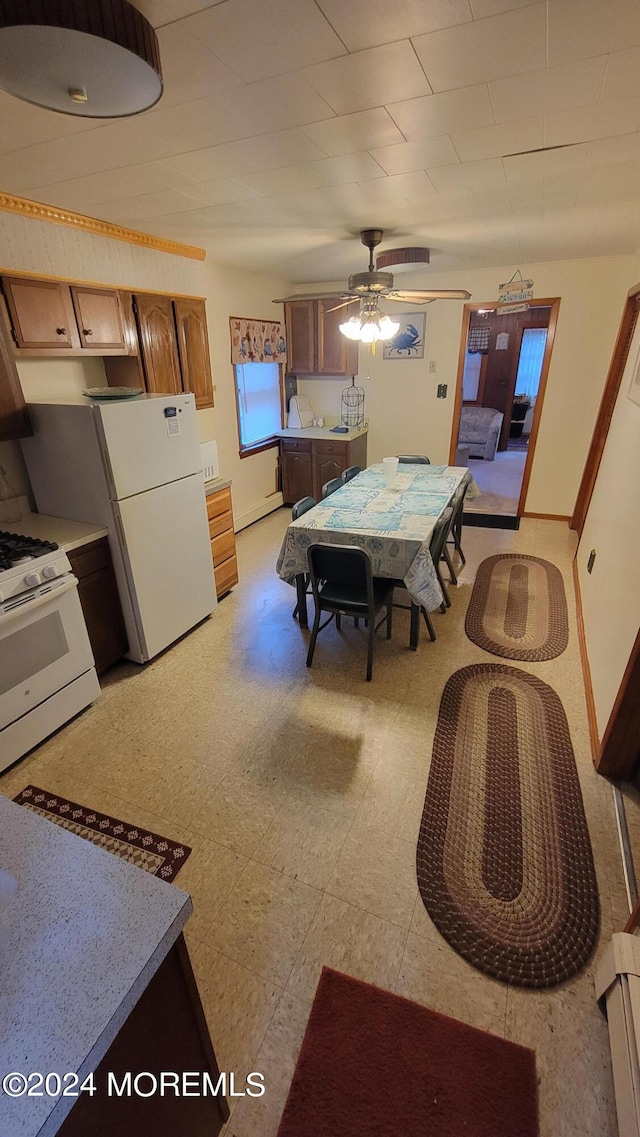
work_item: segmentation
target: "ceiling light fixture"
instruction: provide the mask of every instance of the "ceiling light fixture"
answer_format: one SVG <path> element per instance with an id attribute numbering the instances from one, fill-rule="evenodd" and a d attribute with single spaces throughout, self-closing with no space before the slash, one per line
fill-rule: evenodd
<path id="1" fill-rule="evenodd" d="M 17 3 L 13 0 L 0 0 L 0 88 L 25 101 L 61 113 L 92 118 L 114 118 L 131 116 L 148 109 L 160 99 L 163 88 L 158 41 L 152 25 L 128 0 L 94 0 L 87 4 L 41 0 L 37 3 Z"/>
<path id="2" fill-rule="evenodd" d="M 374 344 L 379 340 L 383 341 L 392 339 L 399 330 L 400 324 L 381 312 L 378 306 L 376 297 L 367 297 L 361 304 L 360 314 L 339 325 L 341 333 L 351 340 L 359 340 L 365 343 Z"/>

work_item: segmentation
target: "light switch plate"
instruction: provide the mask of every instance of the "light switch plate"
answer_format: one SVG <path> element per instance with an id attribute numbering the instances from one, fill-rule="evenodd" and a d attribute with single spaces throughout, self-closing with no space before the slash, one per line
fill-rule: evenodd
<path id="1" fill-rule="evenodd" d="M 437 389 L 437 398 L 442 399 L 447 398 L 447 384 L 438 384 Z"/>

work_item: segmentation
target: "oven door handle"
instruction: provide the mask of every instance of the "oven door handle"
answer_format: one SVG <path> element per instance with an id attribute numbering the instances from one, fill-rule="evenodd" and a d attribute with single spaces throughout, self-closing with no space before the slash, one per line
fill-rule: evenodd
<path id="1" fill-rule="evenodd" d="M 46 603 L 50 603 L 54 599 L 63 595 L 72 589 L 77 588 L 78 581 L 74 576 L 72 579 L 55 589 L 42 595 L 36 599 L 25 604 L 21 604 L 0 616 L 0 627 L 4 627 L 9 623 L 22 616 L 35 610 Z"/>

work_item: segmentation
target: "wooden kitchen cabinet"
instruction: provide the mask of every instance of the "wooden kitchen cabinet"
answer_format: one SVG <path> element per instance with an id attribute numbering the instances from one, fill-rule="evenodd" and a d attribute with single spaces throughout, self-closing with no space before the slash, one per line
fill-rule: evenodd
<path id="1" fill-rule="evenodd" d="M 0 442 L 16 439 L 30 435 L 32 432 L 30 427 L 24 399 L 15 362 L 4 322 L 0 319 Z"/>
<path id="2" fill-rule="evenodd" d="M 213 395 L 205 304 L 204 300 L 196 298 L 181 298 L 174 301 L 174 308 L 183 390 L 194 394 L 197 410 L 213 406 Z"/>
<path id="3" fill-rule="evenodd" d="M 134 297 L 134 310 L 136 315 L 139 337 L 140 352 L 143 363 L 147 392 L 176 394 L 182 392 L 182 380 L 177 338 L 172 301 L 170 297 L 157 295 L 139 294 Z"/>
<path id="4" fill-rule="evenodd" d="M 10 315 L 13 335 L 17 347 L 23 349 L 46 349 L 53 352 L 81 347 L 69 286 L 62 282 L 5 276 L 2 280 L 2 286 Z"/>
<path id="5" fill-rule="evenodd" d="M 218 599 L 230 590 L 238 581 L 238 575 L 235 536 L 233 525 L 232 500 L 230 487 L 226 487 L 208 495 L 206 499 L 214 574 Z"/>
<path id="6" fill-rule="evenodd" d="M 321 497 L 322 486 L 333 478 L 340 477 L 344 470 L 353 465 L 358 465 L 362 468 L 366 468 L 367 434 L 363 433 L 351 440 L 331 439 L 283 438 L 280 444 L 280 458 L 283 499 L 285 503 L 292 504 L 306 496 L 313 496 L 317 502 Z"/>
<path id="7" fill-rule="evenodd" d="M 358 343 L 343 337 L 338 325 L 344 320 L 347 309 L 342 308 L 334 312 L 330 311 L 339 301 L 333 299 L 293 301 L 285 304 L 285 319 L 287 335 L 287 371 L 292 374 L 348 376 L 356 373 L 358 368 Z"/>
<path id="8" fill-rule="evenodd" d="M 126 350 L 125 332 L 118 291 L 82 286 L 71 286 L 71 294 L 77 320 L 81 345 L 85 348 L 110 350 L 117 349 Z"/>
<path id="9" fill-rule="evenodd" d="M 107 538 L 106 537 L 67 552 L 72 570 L 78 579 L 78 591 L 98 675 L 103 673 L 125 655 L 128 648 L 128 643 L 121 606 Z"/>

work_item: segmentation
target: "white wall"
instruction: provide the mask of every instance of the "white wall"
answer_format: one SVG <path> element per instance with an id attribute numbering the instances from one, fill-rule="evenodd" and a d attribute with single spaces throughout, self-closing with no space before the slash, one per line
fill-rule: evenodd
<path id="1" fill-rule="evenodd" d="M 599 735 L 603 736 L 640 624 L 640 406 L 629 398 L 631 377 L 640 356 L 640 321 L 637 326 L 622 381 L 592 498 L 577 553 L 577 557 L 585 630 Z M 597 554 L 592 574 L 587 573 L 587 562 L 592 548 Z M 640 265 L 633 280 L 628 281 L 629 287 L 640 280 Z"/>
<path id="2" fill-rule="evenodd" d="M 38 220 L 0 212 L 0 272 L 25 271 L 126 287 L 202 296 L 206 298 L 213 380 L 215 408 L 197 413 L 200 441 L 217 440 L 221 475 L 233 479 L 233 496 L 236 527 L 242 527 L 281 503 L 281 495 L 275 495 L 276 449 L 239 460 L 233 370 L 230 362 L 229 315 L 274 319 L 281 318 L 281 308 L 271 303 L 272 297 L 287 291 L 282 277 L 254 274 L 160 252 Z M 19 370 L 27 399 L 38 399 L 76 393 L 88 385 L 100 385 L 99 369 L 102 363 L 88 358 L 78 365 L 72 360 L 21 360 Z M 29 490 L 17 443 L 4 443 L 0 445 L 0 462 L 20 492 Z"/>
<path id="3" fill-rule="evenodd" d="M 567 516 L 572 513 L 626 293 L 633 270 L 634 258 L 621 256 L 488 269 L 461 270 L 443 275 L 432 271 L 398 279 L 409 287 L 467 288 L 475 303 L 495 301 L 500 283 L 509 279 L 519 266 L 524 277 L 533 277 L 535 298 L 562 298 L 541 425 L 526 505 L 526 511 Z M 370 421 L 368 455 L 370 462 L 399 452 L 426 453 L 434 462 L 448 461 L 463 310 L 462 302 L 438 301 L 427 306 L 425 359 L 384 360 L 379 346 L 374 357 L 364 345 L 360 350 L 358 382 L 367 390 L 365 412 Z M 319 415 L 336 405 L 342 385 L 336 380 L 305 382 L 305 393 L 312 392 L 312 403 Z M 448 384 L 447 399 L 436 399 L 437 384 Z M 429 361 L 435 361 L 436 372 L 429 372 Z"/>

